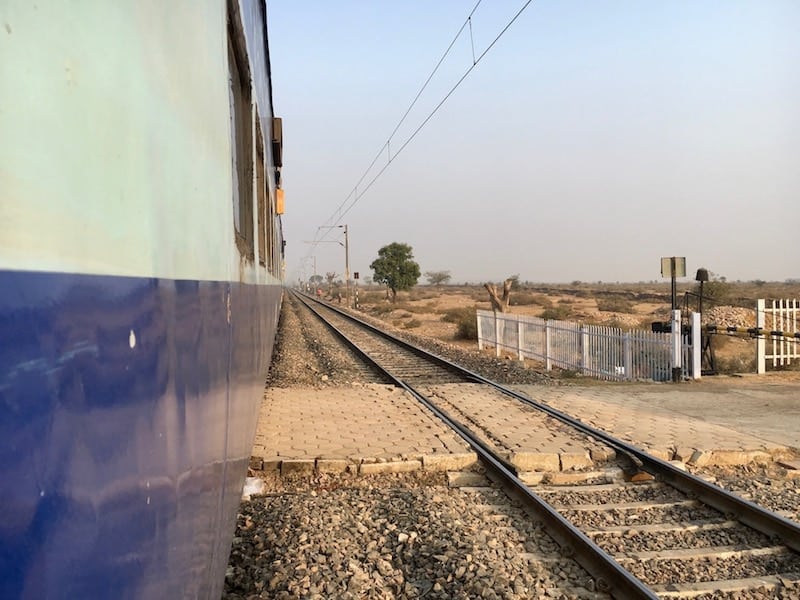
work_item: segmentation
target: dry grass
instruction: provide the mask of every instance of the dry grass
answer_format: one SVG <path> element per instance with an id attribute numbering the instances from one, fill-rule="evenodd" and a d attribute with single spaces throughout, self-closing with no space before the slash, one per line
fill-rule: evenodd
<path id="1" fill-rule="evenodd" d="M 567 284 L 523 284 L 519 290 L 512 291 L 509 313 L 563 320 L 573 320 L 630 329 L 635 328 L 649 329 L 651 322 L 664 319 L 670 308 L 670 282 L 661 280 L 629 284 L 572 282 Z M 477 335 L 475 320 L 475 309 L 491 310 L 487 291 L 481 286 L 451 286 L 421 287 L 411 291 L 398 293 L 398 302 L 393 305 L 387 301 L 385 291 L 375 286 L 361 290 L 360 301 L 363 310 L 394 323 L 400 328 L 413 328 L 418 333 L 472 348 Z M 754 309 L 757 298 L 800 298 L 800 282 L 790 284 L 784 283 L 726 282 L 727 303 Z M 715 341 L 715 351 L 720 372 L 754 372 L 755 341 L 749 339 L 729 341 Z M 682 305 L 684 291 L 695 290 L 696 282 L 689 281 L 678 284 L 679 305 Z"/>

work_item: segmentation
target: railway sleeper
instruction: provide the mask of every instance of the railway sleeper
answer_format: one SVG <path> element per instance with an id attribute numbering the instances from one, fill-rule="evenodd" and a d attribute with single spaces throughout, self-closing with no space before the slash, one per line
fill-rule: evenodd
<path id="1" fill-rule="evenodd" d="M 643 561 L 659 561 L 694 560 L 709 558 L 720 560 L 735 558 L 741 558 L 782 555 L 792 555 L 792 551 L 785 546 L 779 545 L 756 548 L 742 548 L 735 546 L 721 546 L 713 548 L 688 548 L 666 549 L 650 551 L 631 551 L 625 556 L 620 556 L 615 559 L 622 564 L 635 563 Z"/>
<path id="2" fill-rule="evenodd" d="M 709 595 L 720 592 L 746 592 L 762 588 L 767 593 L 782 589 L 791 589 L 800 587 L 800 574 L 788 574 L 786 575 L 771 575 L 740 579 L 699 582 L 693 583 L 652 585 L 651 589 L 663 599 L 689 599 L 704 595 Z"/>

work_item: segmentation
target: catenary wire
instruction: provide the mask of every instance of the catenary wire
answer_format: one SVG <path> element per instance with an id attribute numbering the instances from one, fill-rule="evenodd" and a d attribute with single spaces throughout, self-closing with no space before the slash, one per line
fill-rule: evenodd
<path id="1" fill-rule="evenodd" d="M 324 224 L 327 225 L 331 223 L 335 224 L 339 221 L 334 221 L 337 215 L 347 203 L 353 195 L 358 196 L 358 187 L 371 171 L 378 160 L 386 150 L 390 163 L 391 159 L 390 144 L 392 139 L 402 125 L 433 78 L 459 38 L 468 24 L 471 26 L 471 19 L 477 9 L 483 0 L 478 0 L 431 72 L 402 116 L 388 137 L 386 142 L 381 146 L 370 164 L 364 172 L 346 197 Z"/>
<path id="2" fill-rule="evenodd" d="M 433 117 L 460 85 L 516 20 L 533 0 L 527 0 L 519 10 L 481 54 L 477 58 L 473 64 L 468 68 L 455 84 L 402 145 L 376 175 L 371 179 L 367 185 L 361 192 L 357 193 L 348 206 L 346 202 L 342 205 L 348 207 L 340 214 L 334 224 L 338 224 L 357 203 L 369 190 L 388 168 L 394 160 L 408 145 L 418 134 Z M 340 206 L 334 214 L 338 213 L 342 210 Z"/>
<path id="3" fill-rule="evenodd" d="M 388 168 L 433 117 L 455 91 L 533 1 L 527 0 L 492 41 L 469 67 L 442 99 L 393 155 L 389 154 L 387 162 L 359 193 L 358 188 L 384 151 L 389 148 L 391 138 L 382 146 L 370 165 L 345 199 L 323 225 L 318 228 L 309 250 L 303 260 L 310 257 L 318 244 L 324 241 L 357 203 L 365 195 Z M 399 128 L 450 50 L 457 39 L 470 22 L 472 15 L 480 4 L 479 0 L 433 71 L 392 133 L 393 136 Z M 320 229 L 325 232 L 320 236 Z"/>

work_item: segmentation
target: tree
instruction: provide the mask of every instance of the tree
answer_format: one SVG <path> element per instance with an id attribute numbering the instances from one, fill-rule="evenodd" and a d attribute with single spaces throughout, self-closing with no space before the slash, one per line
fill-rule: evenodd
<path id="1" fill-rule="evenodd" d="M 411 246 L 407 244 L 394 242 L 379 249 L 377 258 L 371 263 L 370 268 L 374 273 L 374 282 L 386 285 L 391 292 L 391 300 L 395 303 L 397 291 L 408 290 L 416 284 L 420 276 L 420 267 L 413 259 L 413 252 Z"/>
<path id="2" fill-rule="evenodd" d="M 320 275 L 313 275 L 309 277 L 309 282 L 313 285 L 317 285 L 322 283 L 324 278 Z"/>
<path id="3" fill-rule="evenodd" d="M 427 279 L 430 285 L 438 286 L 447 283 L 451 278 L 450 272 L 447 269 L 442 271 L 429 271 L 425 272 L 425 276 Z"/>
<path id="4" fill-rule="evenodd" d="M 721 276 L 709 270 L 708 269 L 709 281 L 704 282 L 703 289 L 703 295 L 706 299 L 710 299 L 718 304 L 727 299 L 731 293 L 731 284 L 728 283 L 725 276 Z M 694 287 L 693 291 L 698 295 L 700 292 L 700 283 L 698 282 Z"/>
<path id="5" fill-rule="evenodd" d="M 326 272 L 325 276 L 328 286 L 328 293 L 333 296 L 333 291 L 335 280 L 338 274 L 334 272 Z"/>
<path id="6" fill-rule="evenodd" d="M 496 286 L 490 283 L 483 284 L 489 294 L 493 312 L 499 312 L 503 313 L 507 311 L 510 300 L 510 293 L 514 282 L 514 278 L 507 278 L 503 284 L 502 297 L 499 296 Z"/>

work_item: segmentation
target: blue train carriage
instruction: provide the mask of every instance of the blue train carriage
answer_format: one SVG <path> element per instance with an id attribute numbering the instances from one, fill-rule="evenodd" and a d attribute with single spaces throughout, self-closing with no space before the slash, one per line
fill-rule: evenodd
<path id="1" fill-rule="evenodd" d="M 0 5 L 0 598 L 219 598 L 280 309 L 283 261 L 280 121 L 273 116 L 265 5 L 260 0 L 64 2 L 3 1 Z"/>

